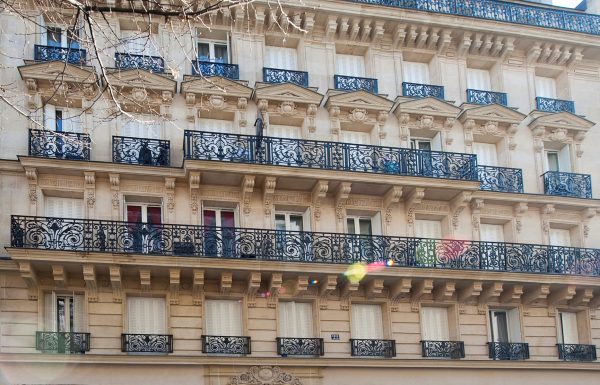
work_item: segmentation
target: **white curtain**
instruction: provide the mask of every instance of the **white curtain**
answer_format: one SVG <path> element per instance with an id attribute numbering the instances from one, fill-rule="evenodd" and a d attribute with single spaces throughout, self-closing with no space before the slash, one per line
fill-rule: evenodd
<path id="1" fill-rule="evenodd" d="M 477 157 L 477 161 L 478 165 L 492 166 L 496 166 L 498 165 L 496 144 L 490 143 L 483 143 L 473 142 L 473 151 Z"/>
<path id="2" fill-rule="evenodd" d="M 45 197 L 44 202 L 45 212 L 45 216 L 59 218 L 74 218 L 78 219 L 83 218 L 83 199 L 74 198 L 52 197 Z"/>
<path id="3" fill-rule="evenodd" d="M 279 333 L 281 337 L 298 338 L 310 338 L 314 337 L 312 307 L 311 303 L 287 301 L 285 302 L 279 302 Z"/>
<path id="4" fill-rule="evenodd" d="M 549 98 L 556 99 L 556 82 L 554 78 L 538 76 L 535 77 L 535 82 L 536 96 Z"/>
<path id="5" fill-rule="evenodd" d="M 228 120 L 202 118 L 201 118 L 198 121 L 197 129 L 200 131 L 206 131 L 218 133 L 233 134 L 233 122 Z"/>
<path id="6" fill-rule="evenodd" d="M 161 122 L 155 117 L 148 115 L 139 115 L 132 118 L 128 117 L 123 117 L 121 121 L 121 135 L 129 137 L 151 139 L 161 139 Z"/>
<path id="7" fill-rule="evenodd" d="M 491 224 L 483 224 L 483 222 L 480 226 L 480 237 L 481 241 L 494 242 L 504 242 L 504 229 L 503 225 Z"/>
<path id="8" fill-rule="evenodd" d="M 294 48 L 287 48 L 271 46 L 265 46 L 265 67 L 279 69 L 293 70 L 297 70 L 297 50 Z"/>
<path id="9" fill-rule="evenodd" d="M 281 125 L 270 124 L 266 130 L 266 134 L 271 137 L 277 137 L 284 138 L 297 139 L 301 138 L 300 127 L 295 126 Z"/>
<path id="10" fill-rule="evenodd" d="M 345 130 L 341 130 L 341 138 L 342 142 L 346 143 L 357 144 L 364 144 L 368 145 L 371 141 L 371 134 L 367 132 L 351 131 Z"/>
<path id="11" fill-rule="evenodd" d="M 164 298 L 140 297 L 127 297 L 127 302 L 128 332 L 132 334 L 166 334 L 166 303 Z"/>
<path id="12" fill-rule="evenodd" d="M 364 57 L 365 56 L 336 54 L 336 74 L 357 77 L 365 77 L 365 64 Z"/>
<path id="13" fill-rule="evenodd" d="M 380 305 L 372 304 L 351 304 L 351 337 L 357 339 L 383 339 L 383 332 L 382 309 Z"/>
<path id="14" fill-rule="evenodd" d="M 467 85 L 469 89 L 472 89 L 490 91 L 491 89 L 491 82 L 490 73 L 488 70 L 467 68 Z"/>
<path id="15" fill-rule="evenodd" d="M 559 312 L 559 318 L 561 326 L 559 339 L 561 337 L 560 343 L 569 344 L 579 344 L 578 330 L 577 323 L 577 314 L 573 312 Z"/>
<path id="16" fill-rule="evenodd" d="M 422 318 L 421 322 L 422 328 L 422 336 L 423 340 L 436 341 L 449 341 L 448 312 L 447 308 L 443 307 L 422 307 L 421 312 Z"/>
<path id="17" fill-rule="evenodd" d="M 415 233 L 416 237 L 429 238 L 434 238 L 438 239 L 442 238 L 442 226 L 441 221 L 435 220 L 428 220 L 416 219 L 415 222 Z"/>
<path id="18" fill-rule="evenodd" d="M 430 84 L 429 73 L 429 67 L 427 63 L 411 62 L 405 61 L 402 63 L 403 73 L 403 81 L 406 82 L 422 84 Z"/>
<path id="19" fill-rule="evenodd" d="M 560 246 L 567 246 L 567 247 L 571 246 L 571 242 L 570 231 L 567 229 L 562 229 L 550 228 L 549 235 L 551 245 Z"/>
<path id="20" fill-rule="evenodd" d="M 205 335 L 222 336 L 240 336 L 243 334 L 242 329 L 242 311 L 240 301 L 236 300 L 205 300 Z"/>

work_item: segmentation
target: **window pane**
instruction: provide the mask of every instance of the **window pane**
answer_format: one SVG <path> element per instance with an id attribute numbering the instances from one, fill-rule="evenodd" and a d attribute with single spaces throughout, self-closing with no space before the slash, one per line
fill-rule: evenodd
<path id="1" fill-rule="evenodd" d="M 57 300 L 57 331 L 62 332 L 69 331 L 67 330 L 66 319 L 66 299 L 63 297 L 58 297 Z"/>
<path id="2" fill-rule="evenodd" d="M 221 227 L 235 227 L 234 212 L 230 211 L 221 211 Z"/>
<path id="3" fill-rule="evenodd" d="M 161 207 L 147 207 L 147 222 L 153 224 L 161 224 Z"/>
<path id="4" fill-rule="evenodd" d="M 491 321 L 495 323 L 495 329 L 496 334 L 494 337 L 496 342 L 509 342 L 507 316 L 506 312 L 493 312 L 493 321 Z"/>
<path id="5" fill-rule="evenodd" d="M 347 218 L 347 230 L 348 234 L 356 234 L 355 223 L 355 218 Z"/>
<path id="6" fill-rule="evenodd" d="M 127 221 L 130 222 L 141 222 L 142 220 L 142 210 L 141 206 L 128 205 L 127 208 Z"/>
<path id="7" fill-rule="evenodd" d="M 303 231 L 303 220 L 302 216 L 296 215 L 290 215 L 290 226 L 289 230 L 292 231 Z"/>
<path id="8" fill-rule="evenodd" d="M 276 214 L 275 217 L 275 222 L 276 230 L 286 230 L 285 217 L 285 215 L 283 214 Z"/>
<path id="9" fill-rule="evenodd" d="M 547 155 L 548 167 L 548 171 L 559 171 L 559 158 L 558 153 L 554 152 L 548 152 Z"/>
<path id="10" fill-rule="evenodd" d="M 71 28 L 67 30 L 67 46 L 71 48 L 78 49 L 79 47 L 79 31 L 80 30 Z"/>
<path id="11" fill-rule="evenodd" d="M 60 28 L 54 27 L 48 27 L 47 30 L 47 45 L 55 47 L 60 47 L 61 45 L 61 39 L 62 31 Z"/>
<path id="12" fill-rule="evenodd" d="M 359 221 L 360 230 L 360 234 L 363 235 L 372 235 L 372 227 L 371 220 L 369 219 L 362 219 L 362 217 Z"/>
<path id="13" fill-rule="evenodd" d="M 55 113 L 55 121 L 56 125 L 55 127 L 55 131 L 60 132 L 64 131 L 63 130 L 63 115 L 61 110 L 56 110 Z"/>
<path id="14" fill-rule="evenodd" d="M 208 61 L 210 60 L 210 56 L 209 45 L 208 43 L 198 43 L 198 56 L 199 60 L 204 61 Z"/>
<path id="15" fill-rule="evenodd" d="M 214 210 L 204 210 L 203 215 L 203 220 L 204 226 L 216 226 L 216 214 Z"/>
<path id="16" fill-rule="evenodd" d="M 214 54 L 215 56 L 214 61 L 220 63 L 228 63 L 228 56 L 227 47 L 228 46 L 224 45 L 215 44 L 214 47 Z"/>

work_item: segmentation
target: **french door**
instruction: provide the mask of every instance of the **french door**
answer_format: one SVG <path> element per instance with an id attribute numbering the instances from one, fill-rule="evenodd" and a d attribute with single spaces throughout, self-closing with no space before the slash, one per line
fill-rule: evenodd
<path id="1" fill-rule="evenodd" d="M 208 256 L 231 257 L 235 256 L 235 212 L 231 209 L 211 209 L 203 209 L 204 241 L 204 254 Z"/>
<path id="2" fill-rule="evenodd" d="M 161 245 L 162 243 L 162 210 L 160 206 L 155 205 L 131 203 L 126 205 L 126 215 L 131 243 L 130 247 L 134 252 L 145 253 L 162 253 Z"/>

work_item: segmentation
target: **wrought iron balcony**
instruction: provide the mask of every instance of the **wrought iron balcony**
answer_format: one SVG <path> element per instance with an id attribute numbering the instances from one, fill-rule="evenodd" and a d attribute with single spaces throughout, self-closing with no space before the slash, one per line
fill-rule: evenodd
<path id="1" fill-rule="evenodd" d="M 395 340 L 362 339 L 350 339 L 351 347 L 351 356 L 368 357 L 376 357 L 391 358 L 396 356 L 396 347 Z"/>
<path id="2" fill-rule="evenodd" d="M 89 135 L 81 133 L 62 132 L 58 132 L 47 130 L 39 130 L 31 129 L 29 132 L 29 155 L 32 156 L 49 158 L 73 160 L 90 160 L 90 151 L 91 143 Z"/>
<path id="3" fill-rule="evenodd" d="M 215 62 L 192 60 L 192 75 L 199 76 L 218 76 L 226 78 L 233 80 L 239 80 L 239 66 L 236 64 L 219 63 Z"/>
<path id="4" fill-rule="evenodd" d="M 297 71 L 291 70 L 270 68 L 264 67 L 263 70 L 263 82 L 268 83 L 285 83 L 287 82 L 296 84 L 303 87 L 308 87 L 308 72 L 302 71 Z"/>
<path id="5" fill-rule="evenodd" d="M 276 338 L 277 344 L 277 354 L 283 356 L 299 355 L 308 356 L 324 356 L 324 344 L 322 338 L 289 338 L 279 337 Z"/>
<path id="6" fill-rule="evenodd" d="M 444 87 L 442 86 L 423 84 L 414 83 L 406 82 L 402 82 L 402 88 L 403 96 L 420 98 L 429 97 L 437 98 L 443 100 L 444 98 Z"/>
<path id="7" fill-rule="evenodd" d="M 493 342 L 488 342 L 489 358 L 496 360 L 524 360 L 530 358 L 529 351 L 529 345 L 526 343 L 515 343 Z"/>
<path id="8" fill-rule="evenodd" d="M 556 99 L 541 97 L 536 97 L 536 109 L 540 111 L 551 112 L 560 112 L 565 111 L 570 113 L 575 114 L 575 106 L 573 101 Z"/>
<path id="9" fill-rule="evenodd" d="M 70 64 L 81 65 L 86 65 L 86 50 L 82 49 L 39 45 L 34 45 L 34 60 L 39 61 L 65 61 Z"/>
<path id="10" fill-rule="evenodd" d="M 173 335 L 147 334 L 122 334 L 122 342 L 121 351 L 131 353 L 163 353 L 161 354 L 173 353 Z"/>
<path id="11" fill-rule="evenodd" d="M 420 1 L 410 0 L 349 0 L 357 3 L 381 5 L 428 12 L 453 15 L 511 23 L 578 32 L 596 35 L 600 35 L 600 16 L 592 14 L 547 7 L 537 5 L 521 4 L 511 2 L 494 0 L 424 0 Z"/>
<path id="12" fill-rule="evenodd" d="M 467 102 L 470 103 L 483 105 L 492 104 L 499 104 L 507 107 L 507 94 L 502 92 L 498 92 L 481 90 L 467 89 Z"/>
<path id="13" fill-rule="evenodd" d="M 559 359 L 566 361 L 595 361 L 597 358 L 596 345 L 570 344 L 557 344 L 558 349 Z"/>
<path id="14" fill-rule="evenodd" d="M 542 175 L 544 182 L 544 194 L 551 195 L 592 199 L 591 175 L 586 174 L 581 174 L 553 171 L 548 171 Z"/>
<path id="15" fill-rule="evenodd" d="M 335 89 L 347 90 L 351 91 L 364 90 L 376 94 L 378 93 L 378 79 L 359 77 L 340 75 L 334 75 L 334 83 Z"/>
<path id="16" fill-rule="evenodd" d="M 600 276 L 600 249 L 581 248 L 546 245 L 387 236 L 364 236 L 340 233 L 306 232 L 245 228 L 223 228 L 208 226 L 165 224 L 152 224 L 98 220 L 21 216 L 11 216 L 11 246 L 17 248 L 89 252 L 123 253 L 240 259 L 341 264 L 366 263 L 381 261 L 393 261 L 393 266 L 484 271 L 498 271 L 591 276 Z"/>
<path id="17" fill-rule="evenodd" d="M 139 69 L 144 70 L 155 73 L 163 73 L 165 68 L 164 64 L 164 60 L 162 57 L 152 56 L 140 55 L 125 53 L 115 53 L 115 67 L 121 69 Z"/>
<path id="18" fill-rule="evenodd" d="M 113 163 L 119 163 L 134 164 L 150 166 L 161 166 L 166 167 L 170 166 L 170 141 L 166 140 L 138 138 L 117 136 L 113 136 L 112 153 L 113 151 Z"/>
<path id="19" fill-rule="evenodd" d="M 459 359 L 465 357 L 464 346 L 464 341 L 421 341 L 422 347 L 422 357 L 434 358 L 438 358 Z"/>
<path id="20" fill-rule="evenodd" d="M 477 180 L 476 156 L 469 154 L 429 151 L 345 143 L 268 137 L 263 137 L 195 131 L 184 131 L 184 149 L 185 159 L 208 160 L 242 163 L 262 164 L 282 166 L 373 173 L 408 176 L 416 176 L 473 181 Z"/>
<path id="21" fill-rule="evenodd" d="M 478 177 L 481 182 L 480 190 L 503 192 L 523 193 L 523 182 L 522 169 L 491 166 L 484 166 L 478 165 Z"/>
<path id="22" fill-rule="evenodd" d="M 84 354 L 90 350 L 90 333 L 62 332 L 42 332 L 38 331 L 36 334 L 36 350 L 44 352 L 75 354 L 77 353 Z"/>
<path id="23" fill-rule="evenodd" d="M 240 336 L 217 336 L 201 335 L 202 347 L 202 353 L 228 354 L 245 355 L 251 354 L 251 341 L 250 337 Z"/>

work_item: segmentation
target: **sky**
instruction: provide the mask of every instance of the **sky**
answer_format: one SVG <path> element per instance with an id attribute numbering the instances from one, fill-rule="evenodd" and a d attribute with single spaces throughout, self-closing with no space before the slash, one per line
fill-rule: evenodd
<path id="1" fill-rule="evenodd" d="M 578 5 L 581 1 L 582 0 L 552 0 L 552 4 L 558 6 L 569 7 L 573 8 Z"/>

